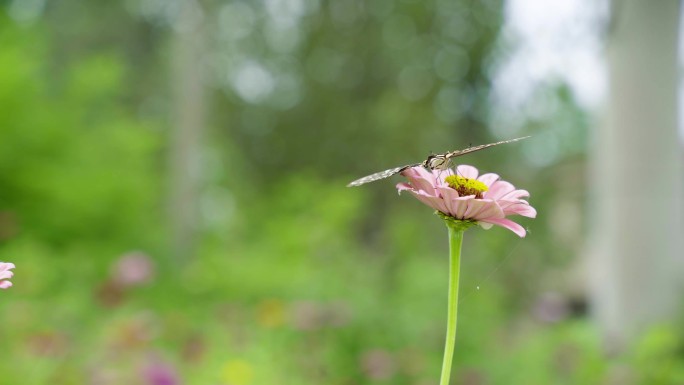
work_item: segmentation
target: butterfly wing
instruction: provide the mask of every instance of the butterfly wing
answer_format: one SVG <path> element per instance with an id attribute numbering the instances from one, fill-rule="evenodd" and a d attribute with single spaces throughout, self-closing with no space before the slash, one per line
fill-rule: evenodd
<path id="1" fill-rule="evenodd" d="M 503 144 L 515 142 L 524 139 L 531 137 L 526 135 L 526 137 L 522 137 L 498 142 L 470 147 L 466 149 L 449 152 L 444 155 L 447 160 L 456 157 L 481 150 L 498 145 Z"/>
<path id="2" fill-rule="evenodd" d="M 424 163 L 419 163 L 401 166 L 389 169 L 372 174 L 348 183 L 347 187 L 354 187 L 379 180 L 384 179 L 399 173 L 409 168 L 424 165 L 430 169 L 436 169 L 439 167 L 433 166 L 430 162 L 430 158 Z M 528 136 L 514 139 L 508 140 L 472 147 L 462 150 L 454 151 L 439 155 L 431 156 L 431 158 L 440 158 L 448 161 L 449 159 L 477 151 L 494 146 L 518 141 L 530 137 Z"/>
<path id="3" fill-rule="evenodd" d="M 389 169 L 372 174 L 361 178 L 351 182 L 346 187 L 353 187 L 362 185 L 368 183 L 387 178 L 394 175 L 399 173 L 407 169 L 413 167 L 421 165 L 419 164 L 414 164 L 406 165 Z"/>

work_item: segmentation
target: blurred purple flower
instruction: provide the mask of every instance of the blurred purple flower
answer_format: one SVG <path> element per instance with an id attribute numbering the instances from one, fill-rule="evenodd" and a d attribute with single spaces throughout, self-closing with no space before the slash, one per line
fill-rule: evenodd
<path id="1" fill-rule="evenodd" d="M 395 374 L 396 368 L 395 361 L 391 354 L 384 350 L 377 349 L 365 352 L 360 359 L 361 366 L 365 374 L 370 378 L 376 380 L 385 380 L 390 378 Z"/>
<path id="2" fill-rule="evenodd" d="M 203 358 L 205 354 L 206 350 L 206 344 L 202 334 L 194 334 L 187 338 L 183 345 L 181 352 L 183 360 L 189 363 L 195 363 L 200 362 Z"/>
<path id="3" fill-rule="evenodd" d="M 148 255 L 139 251 L 134 251 L 122 255 L 113 267 L 112 274 L 112 279 L 119 285 L 123 287 L 129 287 L 141 285 L 147 283 L 152 280 L 155 272 L 155 265 Z"/>
<path id="4" fill-rule="evenodd" d="M 13 263 L 8 263 L 0 262 L 0 289 L 6 289 L 12 286 L 12 283 L 7 280 L 13 277 L 13 272 L 10 270 L 16 267 Z"/>
<path id="5" fill-rule="evenodd" d="M 152 385 L 176 385 L 180 384 L 180 380 L 175 368 L 168 364 L 157 360 L 154 361 L 146 366 L 143 371 L 143 376 L 147 384 Z"/>

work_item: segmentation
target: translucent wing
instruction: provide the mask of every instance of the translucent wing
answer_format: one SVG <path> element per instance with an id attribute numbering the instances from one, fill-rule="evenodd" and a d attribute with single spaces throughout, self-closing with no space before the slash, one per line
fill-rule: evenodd
<path id="1" fill-rule="evenodd" d="M 522 137 L 509 140 L 501 141 L 493 143 L 475 146 L 476 147 L 470 147 L 466 149 L 449 152 L 444 155 L 447 160 L 456 157 L 464 155 L 470 153 L 498 145 L 503 144 L 514 142 L 531 137 L 526 135 L 526 137 Z"/>
<path id="2" fill-rule="evenodd" d="M 420 163 L 416 164 L 406 165 L 389 169 L 375 173 L 353 181 L 346 186 L 349 187 L 353 187 L 362 185 L 368 183 L 387 178 L 394 175 L 399 173 L 409 168 L 421 165 Z"/>
<path id="3" fill-rule="evenodd" d="M 484 149 L 498 145 L 514 142 L 524 139 L 529 138 L 529 136 L 508 140 L 472 147 L 465 149 L 456 151 L 448 152 L 444 154 L 432 155 L 424 162 L 397 167 L 372 174 L 356 180 L 348 184 L 347 187 L 359 186 L 368 183 L 387 178 L 403 171 L 409 168 L 419 166 L 423 166 L 429 169 L 442 169 L 442 166 L 446 166 L 449 159 Z M 438 166 L 434 165 L 432 160 L 439 159 L 440 161 Z"/>

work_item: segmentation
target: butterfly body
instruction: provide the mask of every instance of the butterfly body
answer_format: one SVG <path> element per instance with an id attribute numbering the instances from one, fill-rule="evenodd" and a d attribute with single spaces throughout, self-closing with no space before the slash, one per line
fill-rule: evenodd
<path id="1" fill-rule="evenodd" d="M 421 164 L 424 168 L 432 170 L 443 170 L 448 168 L 449 164 L 449 158 L 447 158 L 446 154 L 439 154 L 437 155 L 431 155 Z"/>
<path id="2" fill-rule="evenodd" d="M 407 169 L 414 167 L 421 166 L 429 170 L 443 170 L 449 167 L 451 159 L 497 145 L 509 143 L 521 140 L 530 137 L 528 136 L 478 146 L 466 148 L 467 149 L 453 151 L 441 154 L 431 155 L 426 158 L 423 162 L 419 163 L 405 165 L 378 172 L 353 181 L 346 186 L 349 187 L 354 187 L 379 180 L 384 179 L 397 174 Z"/>

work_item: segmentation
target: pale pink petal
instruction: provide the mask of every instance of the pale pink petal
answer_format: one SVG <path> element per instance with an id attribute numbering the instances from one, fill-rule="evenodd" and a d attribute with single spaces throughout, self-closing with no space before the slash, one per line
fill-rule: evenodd
<path id="1" fill-rule="evenodd" d="M 449 211 L 443 199 L 438 197 L 430 196 L 421 191 L 409 190 L 414 196 L 422 202 L 436 210 L 448 214 Z"/>
<path id="2" fill-rule="evenodd" d="M 12 263 L 6 263 L 0 262 L 0 272 L 11 269 L 15 268 L 15 265 Z"/>
<path id="3" fill-rule="evenodd" d="M 427 192 L 426 191 L 417 189 L 407 183 L 399 183 L 395 186 L 397 189 L 400 195 L 402 191 L 406 191 L 419 192 L 423 195 L 428 196 L 439 197 L 439 194 L 437 194 L 436 190 L 432 190 L 436 195 L 432 195 Z"/>
<path id="4" fill-rule="evenodd" d="M 515 190 L 514 186 L 507 182 L 499 180 L 493 183 L 490 187 L 488 191 L 483 194 L 484 199 L 485 198 L 497 200 L 503 196 Z"/>
<path id="5" fill-rule="evenodd" d="M 479 220 L 491 218 L 504 218 L 505 216 L 504 212 L 500 206 L 494 201 L 485 199 L 479 200 L 485 204 L 478 213 L 474 214 L 472 218 L 476 220 Z"/>
<path id="6" fill-rule="evenodd" d="M 537 213 L 536 210 L 525 201 L 498 201 L 502 206 L 505 215 L 519 215 L 532 218 L 535 218 Z"/>
<path id="7" fill-rule="evenodd" d="M 493 183 L 499 179 L 499 175 L 492 173 L 488 173 L 482 175 L 477 178 L 480 182 L 482 182 L 489 188 Z"/>
<path id="8" fill-rule="evenodd" d="M 455 175 L 455 173 L 453 169 L 452 168 L 448 168 L 444 170 L 433 170 L 433 173 L 440 176 L 443 179 L 448 176 Z"/>
<path id="9" fill-rule="evenodd" d="M 399 194 L 403 191 L 409 190 L 413 190 L 413 188 L 410 184 L 402 182 L 403 183 L 398 183 L 396 186 L 397 189 Z"/>
<path id="10" fill-rule="evenodd" d="M 12 286 L 12 283 L 5 280 L 12 278 L 14 274 L 10 269 L 16 268 L 13 263 L 6 263 L 0 262 L 0 289 L 6 289 Z"/>
<path id="11" fill-rule="evenodd" d="M 451 168 L 444 170 L 433 170 L 432 172 L 435 177 L 437 187 L 447 187 L 449 186 L 445 179 L 450 176 L 455 174 Z"/>
<path id="12" fill-rule="evenodd" d="M 503 200 L 499 199 L 498 201 L 497 199 L 498 204 L 504 209 L 508 208 L 510 206 L 515 205 L 520 203 L 525 204 L 527 204 L 527 202 L 523 200 Z"/>
<path id="13" fill-rule="evenodd" d="M 499 219 L 492 219 L 482 220 L 482 222 L 490 223 L 495 225 L 499 225 L 512 231 L 520 237 L 525 237 L 526 233 L 525 229 L 520 225 L 510 220 L 505 218 Z"/>
<path id="14" fill-rule="evenodd" d="M 480 199 L 473 199 L 468 201 L 468 207 L 466 211 L 463 216 L 464 219 L 474 219 L 477 214 L 486 206 L 486 203 L 484 202 Z"/>
<path id="15" fill-rule="evenodd" d="M 500 197 L 500 199 L 512 200 L 516 199 L 527 198 L 530 196 L 529 192 L 525 190 L 514 190 Z"/>
<path id="16" fill-rule="evenodd" d="M 401 174 L 409 179 L 410 184 L 417 190 L 422 190 L 426 192 L 430 195 L 436 195 L 434 189 L 436 183 L 434 175 L 429 171 L 419 166 L 404 170 Z"/>
<path id="17" fill-rule="evenodd" d="M 459 165 L 456 169 L 456 175 L 471 179 L 477 179 L 478 175 L 478 171 L 475 167 L 468 165 Z"/>
<path id="18" fill-rule="evenodd" d="M 459 196 L 457 191 L 448 186 L 446 187 L 438 187 L 437 189 L 440 194 L 441 198 L 443 199 L 448 210 L 448 215 L 454 216 L 458 210 L 459 204 L 456 200 Z"/>
<path id="19" fill-rule="evenodd" d="M 452 217 L 459 219 L 464 219 L 466 210 L 468 209 L 469 204 L 468 202 L 475 199 L 474 194 L 469 196 L 461 197 L 455 199 L 451 204 L 454 210 Z"/>
<path id="20" fill-rule="evenodd" d="M 458 192 L 452 188 L 446 185 L 442 186 L 439 186 L 436 188 L 440 195 L 442 197 L 446 200 L 449 200 L 458 198 L 459 196 Z"/>

